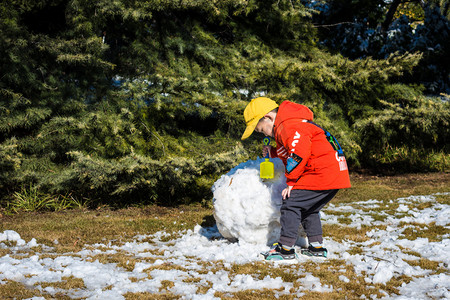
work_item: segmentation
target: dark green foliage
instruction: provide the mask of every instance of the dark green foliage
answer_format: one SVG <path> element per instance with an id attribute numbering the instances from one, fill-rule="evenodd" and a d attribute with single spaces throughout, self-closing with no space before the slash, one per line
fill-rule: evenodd
<path id="1" fill-rule="evenodd" d="M 353 1 L 333 0 L 331 1 L 303 1 L 318 11 L 314 16 L 314 22 L 318 23 L 319 32 L 321 43 L 333 52 L 338 52 L 352 59 L 371 57 L 379 59 L 385 58 L 392 54 L 419 52 L 423 54 L 420 62 L 411 74 L 406 74 L 398 78 L 404 83 L 420 83 L 426 87 L 426 92 L 430 94 L 449 93 L 450 89 L 449 72 L 450 31 L 449 0 L 434 0 L 414 1 L 396 0 L 392 1 L 370 0 L 359 0 Z"/>
<path id="2" fill-rule="evenodd" d="M 365 165 L 375 168 L 402 171 L 405 165 L 409 165 L 412 171 L 426 171 L 433 170 L 448 171 L 450 164 L 448 159 L 450 135 L 450 107 L 449 102 L 443 103 L 439 100 L 426 98 L 410 89 L 400 85 L 395 85 L 388 88 L 391 102 L 383 101 L 384 109 L 376 112 L 366 119 L 357 121 L 354 126 L 358 133 L 360 143 L 366 151 L 360 156 Z"/>
<path id="3" fill-rule="evenodd" d="M 17 140 L 13 138 L 7 141 L 6 141 L 0 145 L 0 197 L 4 196 L 8 192 L 7 187 L 14 185 L 16 182 L 15 178 L 17 175 L 17 173 L 20 168 L 22 160 L 22 156 L 20 152 L 17 151 Z"/>
<path id="4" fill-rule="evenodd" d="M 245 159 L 245 153 L 241 147 L 237 147 L 232 151 L 214 155 L 204 155 L 193 158 L 176 157 L 163 160 L 153 160 L 148 157 L 132 153 L 118 159 L 106 159 L 77 152 L 68 153 L 73 159 L 71 166 L 55 176 L 51 175 L 45 181 L 55 193 L 69 190 L 76 195 L 82 195 L 90 199 L 99 200 L 112 205 L 121 205 L 139 202 L 144 203 L 157 203 L 167 205 L 172 205 L 182 203 L 190 203 L 194 201 L 204 201 L 208 200 L 210 188 L 220 173 L 226 172 L 235 161 Z"/>
<path id="5" fill-rule="evenodd" d="M 140 203 L 157 203 L 170 205 L 210 200 L 210 188 L 217 178 L 239 163 L 260 155 L 261 137 L 255 135 L 243 143 L 239 140 L 245 126 L 241 113 L 249 100 L 259 95 L 266 95 L 279 102 L 287 99 L 307 105 L 314 111 L 316 122 L 333 133 L 341 143 L 352 167 L 378 167 L 377 163 L 388 164 L 384 149 L 402 149 L 411 153 L 431 152 L 433 157 L 405 160 L 393 159 L 393 163 L 401 161 L 403 170 L 411 170 L 433 159 L 429 169 L 444 169 L 439 162 L 448 158 L 448 120 L 448 104 L 424 98 L 421 90 L 397 83 L 400 77 L 411 72 L 421 59 L 421 53 L 396 55 L 380 60 L 368 58 L 353 60 L 321 50 L 317 45 L 318 38 L 310 19 L 311 10 L 292 0 L 162 1 L 96 1 L 74 0 L 22 1 L 6 0 L 0 6 L 0 197 L 8 202 L 23 187 L 32 187 L 33 194 L 70 195 L 77 199 L 90 199 L 92 204 L 104 203 L 116 206 Z M 405 139 L 400 137 L 403 132 L 413 133 L 416 137 Z M 440 122 L 427 124 L 431 117 Z"/>

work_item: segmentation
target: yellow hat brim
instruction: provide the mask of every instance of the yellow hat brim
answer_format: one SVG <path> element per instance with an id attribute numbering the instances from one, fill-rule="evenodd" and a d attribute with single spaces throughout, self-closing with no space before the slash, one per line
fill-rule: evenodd
<path id="1" fill-rule="evenodd" d="M 259 119 L 257 119 L 255 120 L 249 124 L 247 126 L 241 138 L 241 140 L 243 140 L 249 137 L 253 132 L 257 125 L 259 121 Z"/>

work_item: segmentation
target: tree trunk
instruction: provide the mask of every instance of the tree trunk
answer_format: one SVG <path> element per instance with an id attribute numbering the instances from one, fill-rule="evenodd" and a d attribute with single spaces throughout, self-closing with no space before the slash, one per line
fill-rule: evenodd
<path id="1" fill-rule="evenodd" d="M 382 30 L 385 31 L 387 30 L 392 22 L 394 16 L 396 11 L 397 11 L 398 7 L 402 2 L 402 0 L 393 0 L 386 15 L 385 19 L 382 24 Z"/>

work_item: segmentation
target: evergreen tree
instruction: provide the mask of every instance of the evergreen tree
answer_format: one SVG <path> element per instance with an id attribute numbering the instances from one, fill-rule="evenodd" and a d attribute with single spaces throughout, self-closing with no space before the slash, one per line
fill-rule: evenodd
<path id="1" fill-rule="evenodd" d="M 338 52 L 352 59 L 370 57 L 382 59 L 396 53 L 419 52 L 423 54 L 422 58 L 413 74 L 400 78 L 405 83 L 418 83 L 424 85 L 428 94 L 438 95 L 442 93 L 449 94 L 450 90 L 449 74 L 448 70 L 450 45 L 450 20 L 448 16 L 448 1 L 429 0 L 425 1 L 406 1 L 400 0 L 390 1 L 368 0 L 348 1 L 335 0 L 331 1 L 303 1 L 309 6 L 316 10 L 313 20 L 319 28 L 320 43 L 324 45 L 332 52 Z"/>
<path id="2" fill-rule="evenodd" d="M 383 127 L 394 129 L 399 123 L 393 122 L 394 114 L 387 114 L 387 108 L 414 103 L 414 121 L 409 124 L 406 115 L 402 120 L 425 140 L 437 136 L 436 141 L 427 146 L 414 140 L 404 141 L 409 149 L 419 148 L 446 155 L 449 150 L 442 146 L 441 136 L 447 136 L 444 129 L 432 126 L 416 127 L 420 122 L 422 107 L 445 111 L 438 117 L 444 120 L 449 107 L 440 102 L 428 106 L 420 88 L 398 84 L 399 78 L 411 72 L 423 56 L 416 54 L 391 55 L 383 59 L 364 58 L 353 60 L 323 50 L 318 44 L 318 36 L 311 20 L 313 11 L 295 0 L 160 1 L 106 1 L 66 0 L 24 1 L 8 0 L 0 3 L 0 186 L 5 200 L 12 192 L 30 184 L 46 193 L 61 193 L 117 205 L 134 201 L 173 204 L 195 201 L 209 200 L 211 185 L 220 175 L 245 160 L 260 154 L 260 141 L 256 136 L 245 141 L 245 148 L 240 139 L 244 126 L 242 112 L 249 100 L 260 95 L 266 95 L 279 102 L 287 99 L 308 105 L 313 109 L 317 122 L 338 137 L 352 165 L 372 166 L 368 155 L 382 155 L 384 149 L 366 150 L 372 144 L 363 135 L 377 136 L 372 122 L 384 115 Z M 382 146 L 398 147 L 391 141 L 399 136 L 387 134 Z M 393 91 L 398 89 L 407 92 L 403 97 Z M 410 161 L 407 168 L 422 162 Z"/>

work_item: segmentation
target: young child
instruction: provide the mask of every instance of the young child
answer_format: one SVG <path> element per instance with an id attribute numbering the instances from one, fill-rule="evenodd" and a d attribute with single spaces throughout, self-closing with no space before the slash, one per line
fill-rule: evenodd
<path id="1" fill-rule="evenodd" d="M 345 156 L 337 140 L 328 132 L 313 122 L 313 112 L 305 106 L 288 101 L 283 101 L 279 107 L 275 101 L 265 97 L 259 97 L 251 101 L 244 110 L 244 116 L 247 127 L 241 139 L 246 139 L 255 131 L 275 139 L 277 147 L 263 146 L 263 157 L 269 152 L 270 157 L 278 157 L 284 162 L 287 186 L 281 193 L 283 201 L 280 211 L 281 234 L 278 242 L 273 245 L 270 251 L 264 254 L 266 260 L 295 260 L 297 256 L 294 249 L 294 245 L 297 239 L 299 225 L 302 225 L 307 235 L 309 243 L 308 249 L 303 249 L 302 254 L 327 257 L 327 249 L 323 247 L 322 227 L 319 214 L 320 210 L 335 196 L 339 189 L 351 187 Z"/>

